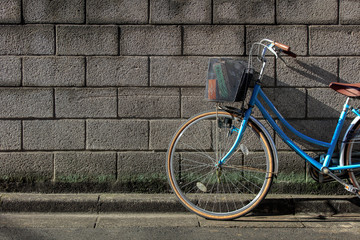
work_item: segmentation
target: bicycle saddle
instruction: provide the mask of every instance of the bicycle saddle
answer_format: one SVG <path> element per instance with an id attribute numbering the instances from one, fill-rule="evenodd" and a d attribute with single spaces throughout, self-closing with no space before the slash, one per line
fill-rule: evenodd
<path id="1" fill-rule="evenodd" d="M 331 82 L 329 86 L 332 89 L 339 93 L 349 97 L 360 97 L 360 83 L 349 84 L 345 83 Z"/>

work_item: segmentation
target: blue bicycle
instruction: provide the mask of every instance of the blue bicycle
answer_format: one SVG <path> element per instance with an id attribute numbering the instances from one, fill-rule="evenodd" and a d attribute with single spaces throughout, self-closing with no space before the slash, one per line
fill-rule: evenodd
<path id="1" fill-rule="evenodd" d="M 344 186 L 346 190 L 359 196 L 360 186 L 360 143 L 360 110 L 354 108 L 349 105 L 351 98 L 360 97 L 360 84 L 330 83 L 331 88 L 347 97 L 332 138 L 330 142 L 323 142 L 304 135 L 291 126 L 277 110 L 261 88 L 261 83 L 269 53 L 279 57 L 281 52 L 296 57 L 287 45 L 266 39 L 252 45 L 248 65 L 242 73 L 237 85 L 230 81 L 232 75 L 242 64 L 221 59 L 210 63 L 206 95 L 208 100 L 217 102 L 216 109 L 193 116 L 182 125 L 175 134 L 168 149 L 166 166 L 168 179 L 172 189 L 182 204 L 191 211 L 207 219 L 224 220 L 237 218 L 250 212 L 264 199 L 270 188 L 274 177 L 278 172 L 278 159 L 276 147 L 269 133 L 262 123 L 251 115 L 256 106 L 270 125 L 281 138 L 286 143 L 299 155 L 312 165 L 317 173 L 337 181 Z M 265 104 L 282 124 L 297 136 L 311 143 L 327 148 L 327 152 L 319 158 L 312 158 L 288 137 L 265 108 Z M 244 101 L 249 83 L 253 75 L 252 66 L 252 53 L 255 48 L 259 49 L 257 56 L 262 65 L 246 109 L 243 104 L 241 108 L 228 107 L 218 104 L 227 100 L 232 96 L 232 101 Z M 339 161 L 335 162 L 331 160 L 348 112 L 354 113 L 356 117 L 349 126 L 342 140 Z M 349 183 L 343 178 L 344 174 L 350 179 Z"/>

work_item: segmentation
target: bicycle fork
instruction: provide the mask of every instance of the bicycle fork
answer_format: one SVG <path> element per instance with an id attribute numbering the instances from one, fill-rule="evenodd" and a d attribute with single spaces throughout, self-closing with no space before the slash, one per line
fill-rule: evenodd
<path id="1" fill-rule="evenodd" d="M 232 125 L 229 131 L 229 134 L 231 134 L 235 132 L 238 134 L 235 141 L 230 149 L 225 155 L 225 156 L 218 160 L 217 166 L 219 169 L 219 171 L 221 171 L 221 167 L 237 150 L 240 145 L 240 149 L 241 148 L 240 143 L 244 134 L 250 114 L 251 113 L 247 114 L 246 113 L 250 110 L 247 110 L 241 124 L 240 128 L 237 128 L 233 126 Z M 249 116 L 246 117 L 246 115 L 247 115 Z M 241 150 L 244 151 L 246 150 Z"/>
<path id="2" fill-rule="evenodd" d="M 229 159 L 239 146 L 247 126 L 247 124 L 252 112 L 252 110 L 254 107 L 255 101 L 259 92 L 260 88 L 260 85 L 258 84 L 259 80 L 258 80 L 254 87 L 253 92 L 253 93 L 249 102 L 249 107 L 243 114 L 241 125 L 239 129 L 234 129 L 232 130 L 238 132 L 238 135 L 234 143 L 231 148 L 224 157 L 223 157 L 219 160 L 218 161 L 217 167 L 220 167 Z"/>

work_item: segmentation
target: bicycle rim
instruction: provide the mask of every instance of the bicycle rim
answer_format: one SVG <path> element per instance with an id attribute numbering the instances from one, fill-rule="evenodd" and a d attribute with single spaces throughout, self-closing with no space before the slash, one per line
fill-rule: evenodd
<path id="1" fill-rule="evenodd" d="M 273 174 L 273 158 L 271 148 L 263 132 L 250 121 L 244 134 L 243 140 L 235 152 L 221 168 L 217 167 L 217 163 L 228 151 L 232 146 L 238 133 L 233 129 L 239 129 L 241 122 L 229 113 L 221 111 L 217 112 L 213 111 L 197 115 L 186 122 L 176 133 L 169 147 L 167 161 L 167 170 L 169 182 L 174 192 L 183 205 L 193 212 L 205 218 L 221 220 L 236 218 L 246 214 L 256 207 L 266 195 L 271 186 Z"/>

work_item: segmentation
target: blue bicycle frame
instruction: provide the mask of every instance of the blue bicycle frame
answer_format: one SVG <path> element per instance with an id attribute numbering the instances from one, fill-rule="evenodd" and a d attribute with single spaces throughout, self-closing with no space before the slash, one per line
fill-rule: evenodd
<path id="1" fill-rule="evenodd" d="M 291 126 L 278 111 L 262 90 L 260 84 L 266 63 L 266 57 L 265 59 L 267 49 L 277 57 L 279 57 L 272 47 L 276 44 L 274 41 L 263 39 L 259 44 L 264 47 L 262 51 L 260 59 L 263 64 L 258 79 L 255 84 L 252 95 L 249 102 L 249 108 L 244 113 L 242 123 L 239 129 L 234 129 L 238 134 L 237 138 L 228 153 L 219 161 L 218 165 L 220 166 L 225 163 L 230 156 L 235 152 L 239 145 L 246 128 L 249 119 L 255 106 L 259 109 L 263 116 L 285 143 L 291 147 L 295 152 L 320 171 L 326 168 L 332 171 L 339 171 L 349 169 L 360 168 L 360 164 L 354 164 L 343 166 L 330 166 L 332 156 L 340 135 L 341 130 L 344 124 L 347 114 L 350 110 L 360 117 L 360 112 L 356 109 L 351 108 L 348 104 L 349 98 L 346 100 L 330 143 L 311 138 L 301 133 Z M 297 136 L 308 142 L 325 147 L 328 149 L 322 164 L 307 154 L 287 136 L 271 116 L 259 100 L 259 96 L 263 100 L 284 126 Z M 268 45 L 264 45 L 263 42 L 268 42 Z"/>
<path id="2" fill-rule="evenodd" d="M 325 167 L 332 171 L 336 171 L 356 168 L 360 168 L 360 164 L 341 166 L 329 166 L 334 150 L 339 138 L 341 130 L 344 124 L 346 116 L 350 109 L 350 107 L 347 100 L 341 113 L 334 133 L 330 143 L 317 140 L 307 136 L 301 133 L 291 126 L 278 111 L 262 90 L 260 84 L 257 82 L 254 87 L 252 95 L 249 104 L 249 108 L 245 112 L 240 129 L 236 129 L 238 136 L 230 151 L 218 162 L 220 166 L 225 163 L 228 158 L 233 154 L 239 145 L 246 128 L 249 119 L 255 105 L 259 109 L 264 117 L 283 140 L 286 143 L 299 155 L 314 166 L 321 171 Z M 308 142 L 328 148 L 323 164 L 317 161 L 306 153 L 288 137 L 271 116 L 259 100 L 259 96 L 263 100 L 284 126 L 296 135 Z M 352 110 L 356 115 L 360 116 L 360 114 L 357 110 L 353 109 Z"/>

